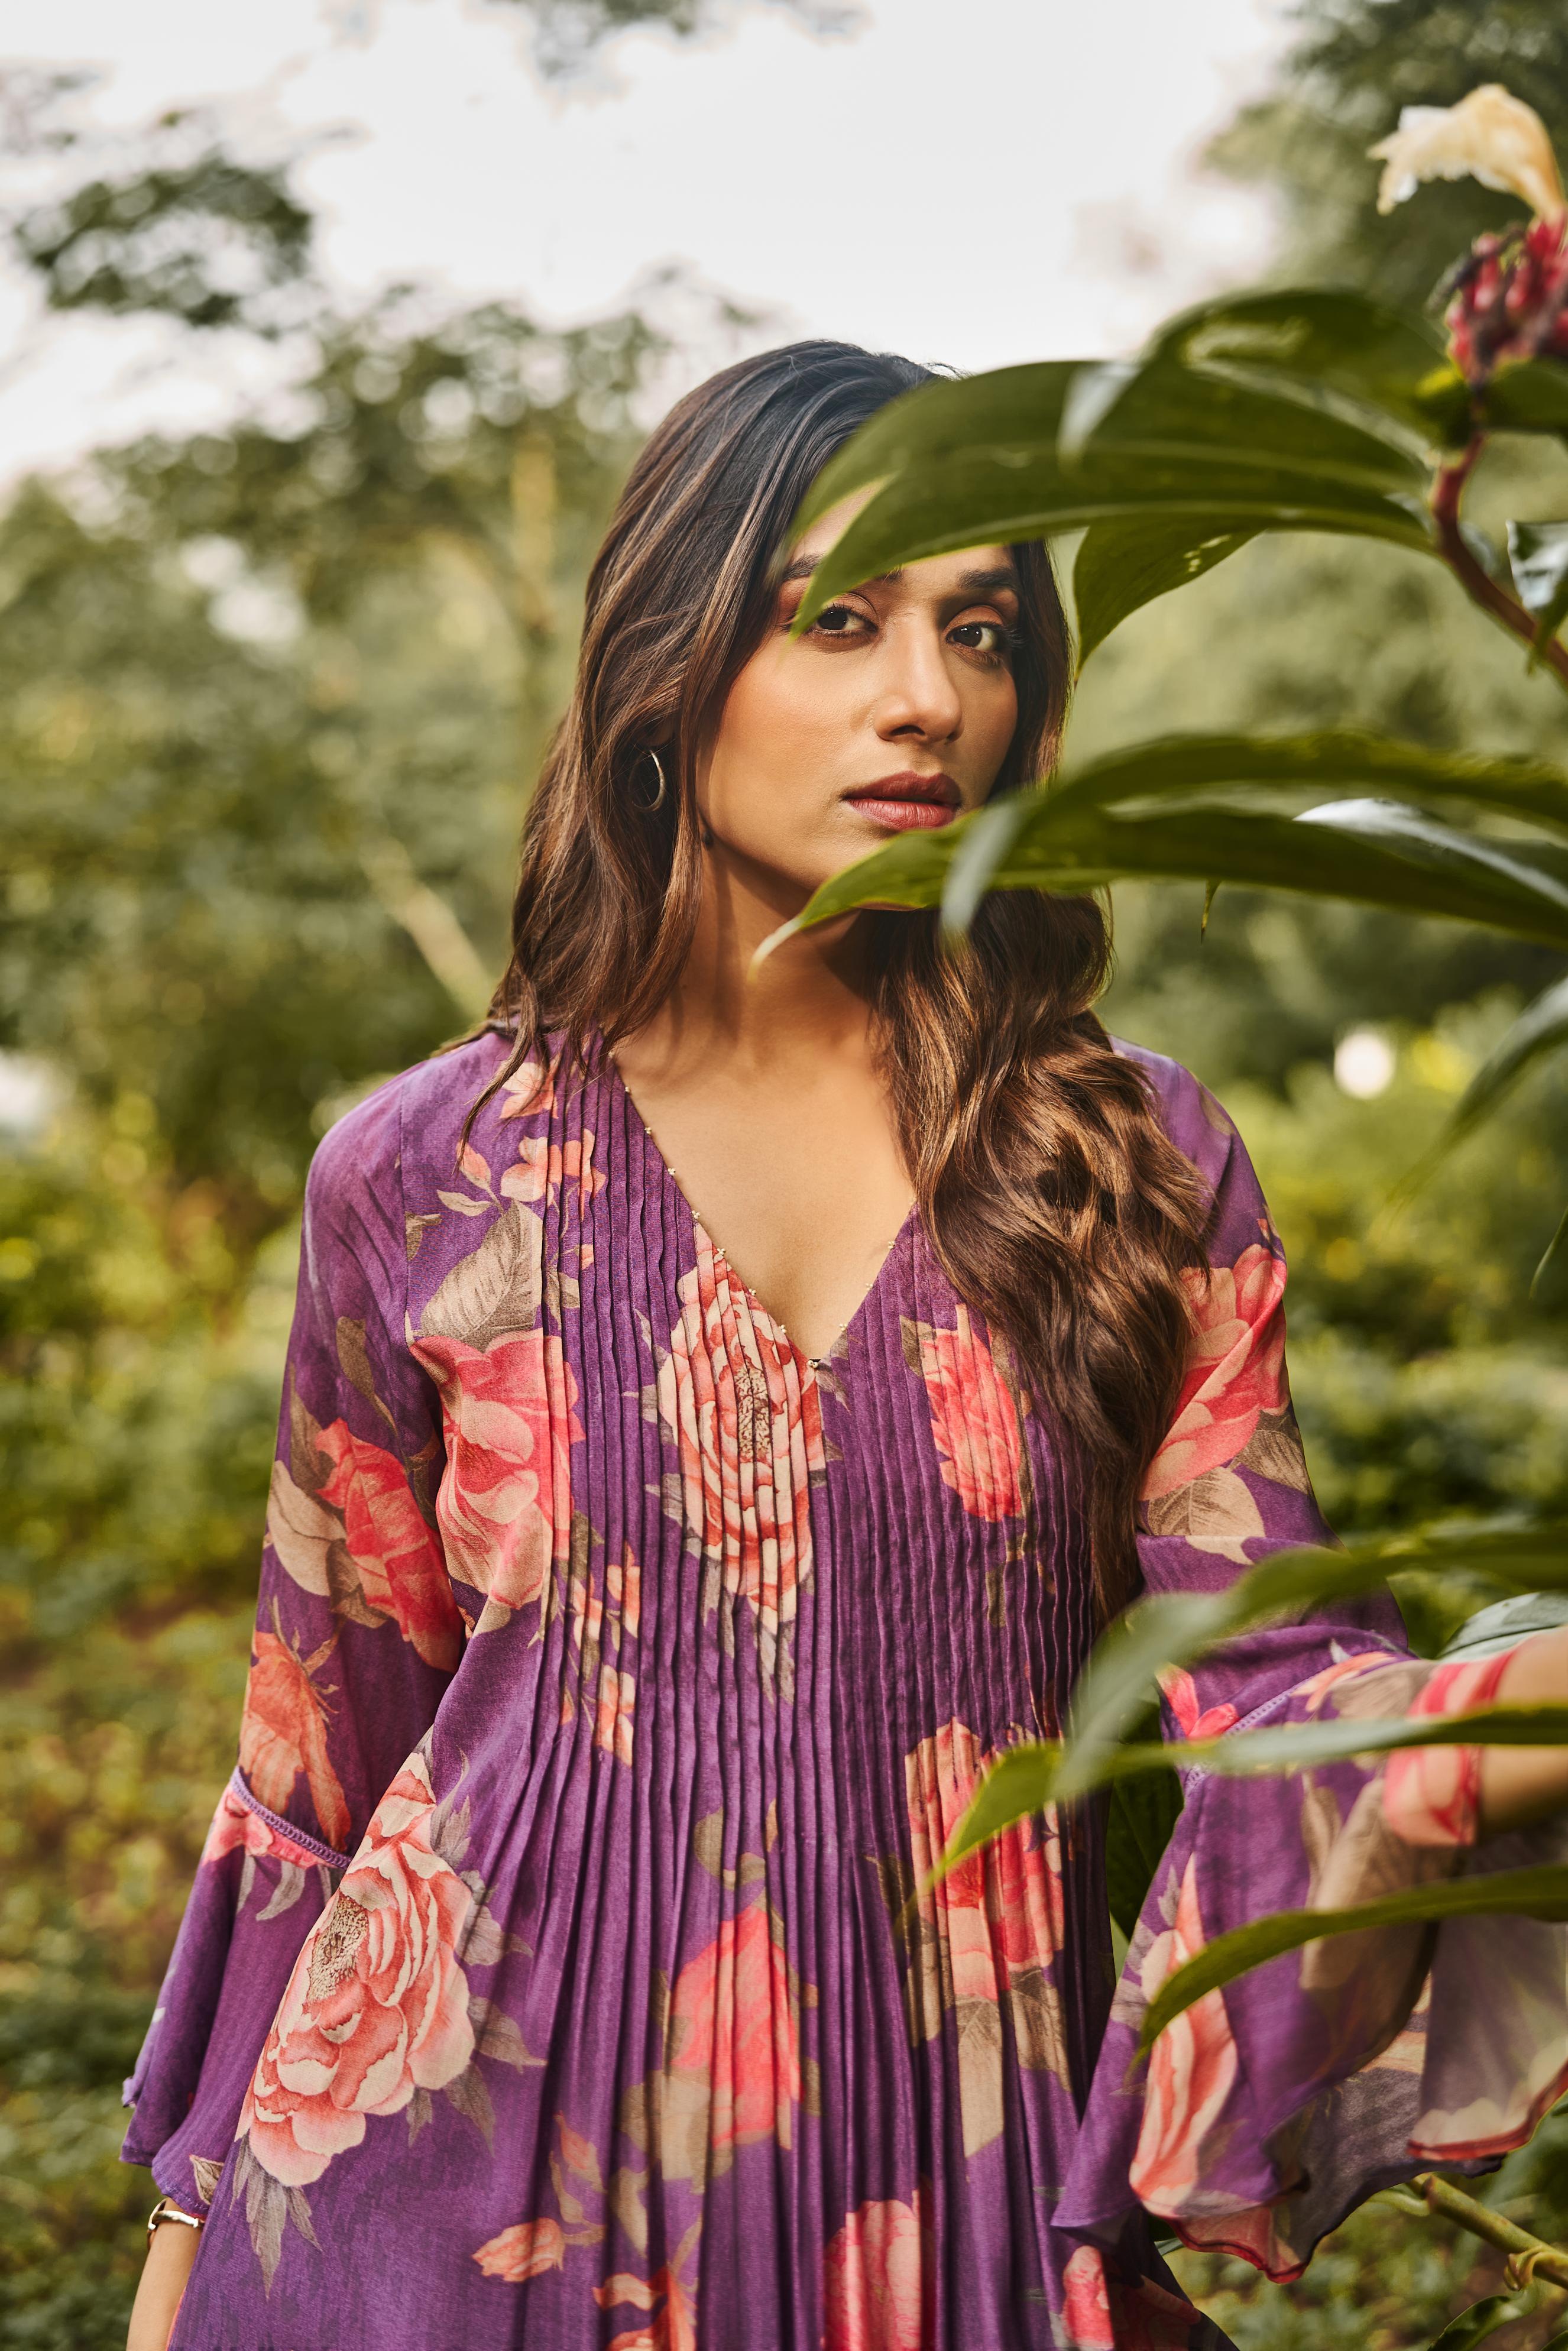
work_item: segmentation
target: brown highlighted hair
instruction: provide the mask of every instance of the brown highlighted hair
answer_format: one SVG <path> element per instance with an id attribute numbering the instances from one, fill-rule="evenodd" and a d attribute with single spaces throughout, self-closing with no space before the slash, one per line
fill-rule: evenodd
<path id="1" fill-rule="evenodd" d="M 964 954 L 942 949 L 934 914 L 872 914 L 874 1024 L 898 1134 L 925 1228 L 955 1287 L 1007 1344 L 1019 1382 L 1064 1441 L 1084 1477 L 1100 1609 L 1108 1615 L 1133 1588 L 1134 1513 L 1143 1476 L 1173 1416 L 1190 1332 L 1182 1269 L 1201 1264 L 1207 1202 L 1196 1174 L 1158 1126 L 1140 1069 L 1113 1050 L 1092 1008 L 1109 974 L 1110 943 L 1104 913 L 1093 899 L 1009 891 L 984 902 Z M 611 1045 L 655 1014 L 683 967 L 698 914 L 702 851 L 695 793 L 698 749 L 717 722 L 730 683 L 761 641 L 775 611 L 777 562 L 805 491 L 824 463 L 873 412 L 928 376 L 908 360 L 813 340 L 731 365 L 680 401 L 641 451 L 590 576 L 576 690 L 545 761 L 526 820 L 510 963 L 492 1009 L 518 1037 L 506 1076 L 557 1030 L 580 1053 L 597 1029 Z M 1062 728 L 1071 675 L 1068 629 L 1048 554 L 1019 546 L 1018 727 L 994 791 L 1010 791 L 1050 772 Z M 669 786 L 661 800 L 649 749 L 656 749 Z"/>

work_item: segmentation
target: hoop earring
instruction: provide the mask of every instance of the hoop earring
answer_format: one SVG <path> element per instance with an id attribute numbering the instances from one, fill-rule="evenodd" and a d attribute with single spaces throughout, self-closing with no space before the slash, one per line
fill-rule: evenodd
<path id="1" fill-rule="evenodd" d="M 658 781 L 658 789 L 653 798 L 641 804 L 645 813 L 655 813 L 664 803 L 667 788 L 665 774 L 657 751 L 650 747 L 643 756 L 652 760 Z"/>

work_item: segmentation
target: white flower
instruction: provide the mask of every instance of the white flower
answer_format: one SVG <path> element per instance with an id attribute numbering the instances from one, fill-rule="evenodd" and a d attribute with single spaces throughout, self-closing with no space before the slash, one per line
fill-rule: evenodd
<path id="1" fill-rule="evenodd" d="M 1488 187 L 1520 195 L 1542 220 L 1562 221 L 1568 210 L 1557 162 L 1545 126 L 1533 110 L 1497 83 L 1478 87 L 1454 108 L 1408 107 L 1402 110 L 1397 131 L 1368 152 L 1385 163 L 1378 196 L 1378 212 L 1386 214 L 1415 193 L 1421 181 L 1472 176 Z"/>

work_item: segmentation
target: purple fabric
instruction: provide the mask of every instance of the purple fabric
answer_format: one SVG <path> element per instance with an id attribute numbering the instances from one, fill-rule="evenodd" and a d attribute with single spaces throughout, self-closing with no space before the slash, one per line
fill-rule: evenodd
<path id="1" fill-rule="evenodd" d="M 1429 1947 L 1344 1965 L 1328 1989 L 1281 1960 L 1164 2037 L 1153 2080 L 1132 2056 L 1138 2012 L 1180 1942 L 1307 1897 L 1377 1774 L 1349 1764 L 1302 1781 L 1194 1785 L 1116 1996 L 1095 1817 L 1017 1827 L 929 1895 L 921 1880 L 989 1756 L 1052 1730 L 1092 1637 L 1084 1519 L 1075 1480 L 912 1218 L 831 1356 L 808 1364 L 702 1231 L 606 1057 L 515 1081 L 486 1105 L 460 1162 L 462 1122 L 507 1047 L 489 1037 L 400 1077 L 331 1130 L 312 1171 L 237 1792 L 225 1794 L 135 2078 L 126 2157 L 210 2216 L 173 2340 L 178 2351 L 476 2351 L 525 2343 L 556 2351 L 1028 2351 L 1218 2344 L 1159 2264 L 1136 2197 L 1285 2270 L 1369 2187 L 1412 2171 L 1416 2119 L 1482 2095 L 1462 2025 L 1425 2083 L 1408 2024 Z M 1323 1539 L 1283 1387 L 1280 1249 L 1235 1130 L 1185 1071 L 1140 1053 L 1168 1131 L 1214 1188 L 1213 1284 L 1195 1301 L 1195 1370 L 1151 1480 L 1142 1561 L 1152 1589 L 1216 1587 L 1273 1546 Z M 1420 1686 L 1389 1604 L 1257 1635 L 1167 1690 L 1169 1727 L 1330 1703 L 1351 1655 Z M 1542 2087 L 1499 2083 L 1486 2083 L 1519 2137 Z M 1401 1846 L 1409 1875 L 1464 1864 Z"/>

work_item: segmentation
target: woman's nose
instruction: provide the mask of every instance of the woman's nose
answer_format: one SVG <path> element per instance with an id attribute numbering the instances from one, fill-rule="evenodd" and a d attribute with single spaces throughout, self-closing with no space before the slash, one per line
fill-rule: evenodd
<path id="1" fill-rule="evenodd" d="M 962 721 L 962 701 L 936 630 L 908 625 L 889 631 L 883 653 L 886 667 L 881 681 L 876 716 L 877 730 L 885 739 L 910 733 L 933 741 L 947 741 L 958 734 Z"/>

